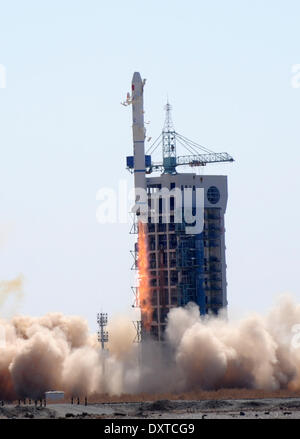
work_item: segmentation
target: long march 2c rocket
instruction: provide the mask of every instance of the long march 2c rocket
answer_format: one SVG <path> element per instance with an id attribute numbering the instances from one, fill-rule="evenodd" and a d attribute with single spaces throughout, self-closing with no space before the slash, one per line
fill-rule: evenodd
<path id="1" fill-rule="evenodd" d="M 147 203 L 146 180 L 145 173 L 146 175 L 145 162 L 145 134 L 144 119 L 143 96 L 143 92 L 145 80 L 142 80 L 139 72 L 135 72 L 132 79 L 132 95 L 131 99 L 132 107 L 132 119 L 133 123 L 132 127 L 133 131 L 134 173 L 135 199 L 135 205 L 133 210 L 139 217 L 138 219 L 143 222 L 147 222 L 148 215 L 147 214 Z"/>

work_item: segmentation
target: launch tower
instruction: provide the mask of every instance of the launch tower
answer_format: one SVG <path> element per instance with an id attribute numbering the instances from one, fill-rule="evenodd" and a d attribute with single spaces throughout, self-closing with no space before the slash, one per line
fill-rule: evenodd
<path id="1" fill-rule="evenodd" d="M 127 157 L 127 169 L 134 174 L 136 191 L 135 220 L 130 233 L 138 233 L 138 222 L 142 217 L 147 224 L 149 273 L 150 280 L 151 302 L 153 310 L 150 333 L 154 339 L 163 340 L 167 314 L 172 307 L 183 306 L 190 302 L 197 303 L 202 315 L 210 312 L 218 314 L 219 310 L 227 307 L 227 292 L 225 246 L 225 226 L 224 219 L 227 203 L 227 175 L 198 175 L 192 172 L 179 172 L 179 168 L 186 166 L 194 167 L 205 166 L 210 163 L 233 162 L 233 158 L 227 153 L 216 153 L 192 141 L 175 131 L 171 117 L 171 106 L 168 102 L 165 107 L 166 113 L 164 126 L 161 134 L 150 147 L 146 155 L 144 150 L 145 137 L 143 99 L 144 84 L 139 73 L 135 72 L 132 81 L 132 94 L 127 96 L 126 105 L 132 104 L 134 155 Z M 198 207 L 196 193 L 200 188 L 202 195 L 203 227 L 198 231 L 196 226 L 194 232 L 184 218 L 179 223 L 176 214 L 176 202 L 172 191 L 182 192 L 181 211 L 185 209 L 186 191 L 191 195 L 193 215 Z M 169 216 L 166 222 L 161 195 L 165 190 L 169 190 Z M 159 147 L 162 151 L 162 162 L 152 162 L 150 156 Z M 153 219 L 153 205 L 151 199 L 155 193 L 159 200 L 155 219 Z M 143 312 L 138 331 L 138 340 L 143 340 Z M 176 149 L 179 144 L 188 151 L 188 155 L 177 155 Z M 138 249 L 136 244 L 133 254 L 135 259 L 133 268 L 137 269 L 137 261 Z M 135 304 L 139 306 L 138 287 L 133 287 L 136 299 Z M 139 188 L 146 190 L 144 198 Z"/>

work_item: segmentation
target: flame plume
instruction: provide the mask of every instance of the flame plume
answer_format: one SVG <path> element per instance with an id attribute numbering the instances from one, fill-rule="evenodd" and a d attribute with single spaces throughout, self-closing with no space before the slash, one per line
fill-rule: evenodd
<path id="1" fill-rule="evenodd" d="M 152 318 L 153 311 L 151 301 L 151 293 L 149 277 L 148 249 L 147 230 L 147 225 L 140 221 L 138 227 L 138 273 L 139 281 L 138 294 L 141 311 L 141 315 L 143 327 L 149 332 L 151 326 Z"/>

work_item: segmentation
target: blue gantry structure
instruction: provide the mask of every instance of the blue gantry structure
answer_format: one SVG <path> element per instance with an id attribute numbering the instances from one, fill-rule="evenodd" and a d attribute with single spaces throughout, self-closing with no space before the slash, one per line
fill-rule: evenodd
<path id="1" fill-rule="evenodd" d="M 198 304 L 201 316 L 210 313 L 218 314 L 220 310 L 227 307 L 227 292 L 225 242 L 225 215 L 227 203 L 227 175 L 200 175 L 194 172 L 178 172 L 183 167 L 203 167 L 210 163 L 234 162 L 234 160 L 227 152 L 216 153 L 188 139 L 175 131 L 171 117 L 171 105 L 167 102 L 164 127 L 160 135 L 151 145 L 145 155 L 145 175 L 149 209 L 148 228 L 148 242 L 151 300 L 153 314 L 150 334 L 155 339 L 163 342 L 167 316 L 170 308 L 187 305 L 192 302 Z M 195 216 L 198 209 L 203 217 L 203 225 L 199 228 L 184 219 L 188 197 L 191 214 Z M 169 191 L 167 219 L 162 200 L 165 188 Z M 134 157 L 129 155 L 126 162 L 127 168 L 130 172 L 134 173 Z M 158 150 L 162 150 L 162 161 L 152 161 L 153 154 Z M 188 155 L 176 155 L 178 143 L 187 150 Z M 153 200 L 158 197 L 157 211 L 154 219 L 150 214 L 153 210 Z M 134 258 L 133 269 L 137 269 L 137 259 L 138 249 L 136 244 L 133 254 Z M 182 194 L 180 208 L 176 204 L 175 189 Z M 136 216 L 130 233 L 138 233 L 138 222 Z M 143 338 L 143 315 L 138 326 L 140 333 L 138 339 Z M 138 295 L 138 287 L 134 287 L 135 297 L 135 305 L 139 306 Z M 199 200 L 196 194 L 200 188 L 203 197 Z M 182 221 L 178 221 L 178 209 L 180 209 Z M 188 190 L 189 197 L 185 196 Z"/>

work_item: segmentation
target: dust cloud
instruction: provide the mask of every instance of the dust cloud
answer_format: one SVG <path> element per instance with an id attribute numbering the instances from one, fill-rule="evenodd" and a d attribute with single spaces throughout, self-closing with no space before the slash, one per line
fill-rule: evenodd
<path id="1" fill-rule="evenodd" d="M 297 328 L 300 322 L 300 306 L 290 297 L 283 297 L 266 316 L 252 314 L 240 320 L 228 321 L 221 317 L 209 316 L 202 318 L 196 305 L 190 304 L 184 308 L 174 308 L 169 312 L 164 344 L 159 345 L 150 340 L 140 345 L 133 342 L 135 333 L 131 322 L 124 317 L 112 319 L 108 329 L 110 338 L 106 350 L 102 351 L 96 335 L 90 333 L 87 322 L 80 317 L 53 313 L 40 317 L 16 316 L 9 320 L 0 319 L 0 399 L 9 400 L 26 397 L 39 399 L 47 390 L 64 390 L 66 395 L 89 396 L 102 394 L 119 395 L 123 393 L 158 392 L 181 392 L 193 390 L 214 390 L 222 388 L 243 388 L 272 390 L 285 389 L 300 390 L 300 346 Z M 2 285 L 2 291 L 6 291 L 6 287 Z"/>

